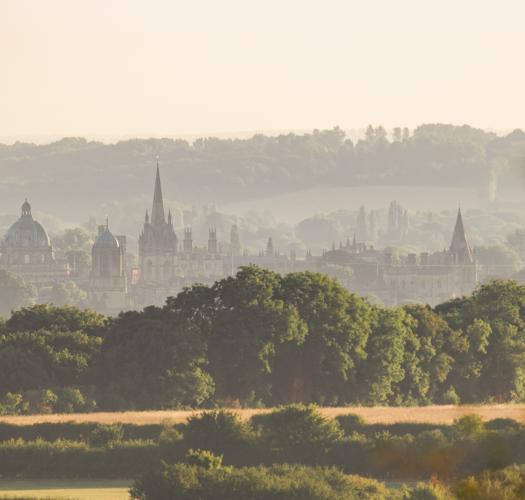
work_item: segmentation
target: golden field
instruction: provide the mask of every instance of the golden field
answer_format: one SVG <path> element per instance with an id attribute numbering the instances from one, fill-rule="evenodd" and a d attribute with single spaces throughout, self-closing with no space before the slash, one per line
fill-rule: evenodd
<path id="1" fill-rule="evenodd" d="M 525 404 L 503 404 L 501 405 L 469 405 L 461 406 L 447 405 L 416 407 L 334 407 L 319 408 L 323 414 L 330 417 L 351 413 L 359 415 L 369 423 L 382 423 L 389 424 L 399 422 L 412 422 L 446 424 L 452 423 L 454 419 L 469 414 L 476 414 L 486 421 L 497 418 L 511 418 L 517 421 L 525 423 Z M 114 423 L 147 424 L 153 424 L 169 421 L 175 423 L 183 422 L 190 416 L 200 411 L 131 411 L 127 412 L 101 412 L 77 414 L 63 414 L 16 416 L 0 416 L 0 423 L 27 425 L 39 423 L 80 422 Z M 232 409 L 243 418 L 247 419 L 256 414 L 271 411 L 271 409 Z"/>
<path id="2" fill-rule="evenodd" d="M 33 480 L 21 479 L 0 479 L 0 500 L 4 498 L 14 499 L 15 498 L 47 499 L 47 498 L 71 500 L 124 500 L 129 499 L 129 488 L 132 481 L 122 480 L 59 480 L 37 479 Z"/>

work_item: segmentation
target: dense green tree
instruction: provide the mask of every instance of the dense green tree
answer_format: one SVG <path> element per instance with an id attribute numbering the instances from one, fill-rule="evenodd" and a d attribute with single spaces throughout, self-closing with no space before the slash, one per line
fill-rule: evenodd
<path id="1" fill-rule="evenodd" d="M 280 293 L 283 300 L 297 308 L 301 319 L 306 324 L 307 332 L 304 343 L 286 346 L 280 351 L 273 387 L 278 390 L 286 391 L 279 399 L 283 402 L 301 401 L 328 404 L 342 403 L 355 397 L 357 390 L 357 364 L 366 357 L 365 347 L 370 331 L 372 309 L 368 304 L 357 296 L 348 292 L 335 280 L 319 273 L 305 272 L 288 274 L 283 278 Z"/>
<path id="2" fill-rule="evenodd" d="M 94 356 L 99 351 L 102 339 L 98 337 L 87 335 L 81 332 L 63 332 L 39 330 L 41 331 L 29 333 L 23 332 L 0 335 L 0 394 L 8 392 L 18 392 L 26 390 L 79 385 L 86 382 L 87 371 Z"/>
<path id="3" fill-rule="evenodd" d="M 101 335 L 107 319 L 102 315 L 87 309 L 82 309 L 72 306 L 58 306 L 46 304 L 39 304 L 33 306 L 25 307 L 14 312 L 6 323 L 5 327 L 9 332 L 36 331 L 41 329 L 63 331 L 81 331 L 90 334 Z"/>
<path id="4" fill-rule="evenodd" d="M 96 313 L 69 306 L 38 305 L 22 308 L 0 323 L 0 398 L 4 412 L 57 411 L 73 408 L 88 411 L 97 402 L 101 408 L 144 408 L 208 407 L 215 404 L 268 405 L 296 402 L 325 404 L 383 404 L 474 403 L 490 401 L 525 401 L 525 287 L 513 281 L 494 281 L 481 286 L 470 296 L 451 300 L 434 308 L 417 304 L 394 309 L 374 306 L 347 291 L 336 280 L 310 271 L 283 276 L 248 265 L 236 275 L 210 286 L 196 285 L 169 299 L 163 308 L 151 307 L 109 319 Z"/>
<path id="5" fill-rule="evenodd" d="M 418 305 L 410 305 L 405 307 L 405 311 L 415 320 L 412 326 L 413 336 L 409 335 L 410 340 L 408 344 L 410 348 L 406 361 L 411 361 L 410 365 L 406 367 L 406 379 L 399 384 L 399 391 L 407 400 L 412 399 L 421 402 L 427 402 L 439 400 L 441 393 L 445 388 L 447 379 L 454 365 L 456 353 L 463 348 L 463 344 L 457 342 L 457 334 L 453 332 L 445 320 L 431 310 L 430 306 Z"/>
<path id="6" fill-rule="evenodd" d="M 411 333 L 412 319 L 401 309 L 377 309 L 372 330 L 365 348 L 367 355 L 366 362 L 362 365 L 361 376 L 361 400 L 370 404 L 377 404 L 402 403 L 395 399 L 396 394 L 395 387 L 405 378 L 405 348 L 407 341 L 412 340 Z"/>
<path id="7" fill-rule="evenodd" d="M 473 393 L 473 399 L 494 399 L 498 401 L 521 400 L 525 397 L 525 306 L 525 287 L 513 281 L 493 281 L 479 288 L 471 296 L 439 305 L 436 309 L 452 327 L 466 332 L 467 348 L 470 352 L 471 363 L 462 362 L 463 368 L 471 371 L 471 375 L 479 379 L 478 391 Z M 476 360 L 472 360 L 472 353 L 478 353 Z M 465 373 L 460 377 L 466 379 Z M 483 320 L 483 324 L 476 321 Z"/>
<path id="8" fill-rule="evenodd" d="M 209 338 L 209 349 L 210 369 L 217 386 L 217 395 L 222 398 L 237 399 L 241 401 L 252 400 L 264 400 L 269 402 L 271 398 L 271 377 L 273 363 L 277 352 L 289 345 L 294 345 L 303 342 L 305 333 L 304 322 L 300 320 L 296 306 L 276 296 L 282 280 L 278 274 L 252 266 L 240 269 L 236 276 L 219 281 L 214 285 L 216 308 L 211 327 L 211 334 Z"/>
<path id="9" fill-rule="evenodd" d="M 213 382 L 206 370 L 206 346 L 200 330 L 195 324 L 178 318 L 176 314 L 151 306 L 140 312 L 131 312 L 123 313 L 116 319 L 112 320 L 102 346 L 96 369 L 96 376 L 99 385 L 105 389 L 104 403 L 117 408 L 121 405 L 140 408 L 171 408 L 200 405 L 213 394 Z"/>

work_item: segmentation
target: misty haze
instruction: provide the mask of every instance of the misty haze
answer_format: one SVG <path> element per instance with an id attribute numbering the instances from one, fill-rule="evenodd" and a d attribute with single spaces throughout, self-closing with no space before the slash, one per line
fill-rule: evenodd
<path id="1" fill-rule="evenodd" d="M 525 69 L 523 63 L 525 4 L 517 0 L 499 2 L 402 0 L 365 3 L 347 1 L 223 2 L 8 0 L 0 4 L 0 175 L 0 499 L 299 500 L 523 500 L 525 496 Z"/>

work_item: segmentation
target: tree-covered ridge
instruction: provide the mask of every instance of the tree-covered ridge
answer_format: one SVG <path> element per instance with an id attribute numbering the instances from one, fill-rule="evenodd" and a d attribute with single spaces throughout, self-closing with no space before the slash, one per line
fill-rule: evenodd
<path id="1" fill-rule="evenodd" d="M 141 311 L 130 311 L 112 319 L 73 307 L 35 306 L 16 311 L 0 328 L 0 412 L 22 413 L 102 409 L 114 410 L 195 407 L 211 407 L 217 405 L 267 406 L 299 402 L 327 405 L 365 404 L 399 405 L 525 401 L 525 287 L 512 281 L 494 281 L 480 287 L 472 296 L 453 300 L 433 308 L 422 305 L 388 308 L 376 306 L 344 289 L 337 281 L 319 273 L 304 272 L 284 276 L 249 265 L 233 276 L 219 281 L 212 286 L 196 285 L 167 300 L 165 307 L 148 307 Z"/>
<path id="2" fill-rule="evenodd" d="M 134 139 L 108 145 L 79 138 L 69 138 L 47 145 L 24 144 L 0 145 L 0 171 L 6 184 L 5 195 L 17 206 L 28 184 L 33 190 L 44 189 L 52 203 L 52 213 L 66 212 L 82 221 L 93 206 L 102 203 L 118 204 L 130 199 L 142 200 L 150 196 L 150 184 L 145 184 L 154 157 L 158 154 L 162 159 L 166 186 L 174 189 L 174 198 L 191 203 L 228 202 L 322 186 L 383 185 L 387 184 L 495 188 L 498 181 L 504 185 L 514 185 L 525 154 L 525 133 L 519 130 L 503 136 L 470 127 L 441 124 L 424 124 L 411 131 L 398 128 L 389 133 L 381 126 L 368 128 L 364 138 L 352 141 L 339 127 L 329 130 L 315 130 L 311 133 L 273 136 L 256 135 L 248 139 L 221 139 L 210 137 L 192 141 L 165 139 Z M 126 182 L 126 193 L 119 189 L 124 178 Z M 66 191 L 71 197 L 63 198 Z"/>

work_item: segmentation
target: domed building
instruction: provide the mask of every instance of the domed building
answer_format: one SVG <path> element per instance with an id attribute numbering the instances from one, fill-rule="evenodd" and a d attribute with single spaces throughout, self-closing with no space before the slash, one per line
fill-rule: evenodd
<path id="1" fill-rule="evenodd" d="M 21 216 L 8 230 L 0 245 L 0 268 L 5 269 L 14 274 L 21 276 L 26 282 L 37 285 L 49 285 L 66 280 L 69 275 L 69 267 L 65 264 L 56 263 L 52 246 L 48 234 L 41 224 L 33 218 L 30 205 L 26 199 L 21 208 Z"/>
<path id="2" fill-rule="evenodd" d="M 129 307 L 127 296 L 126 262 L 126 236 L 114 236 L 109 229 L 108 221 L 106 225 L 98 226 L 98 236 L 92 248 L 92 269 L 89 290 L 89 299 L 92 307 L 108 314 L 116 314 Z"/>

